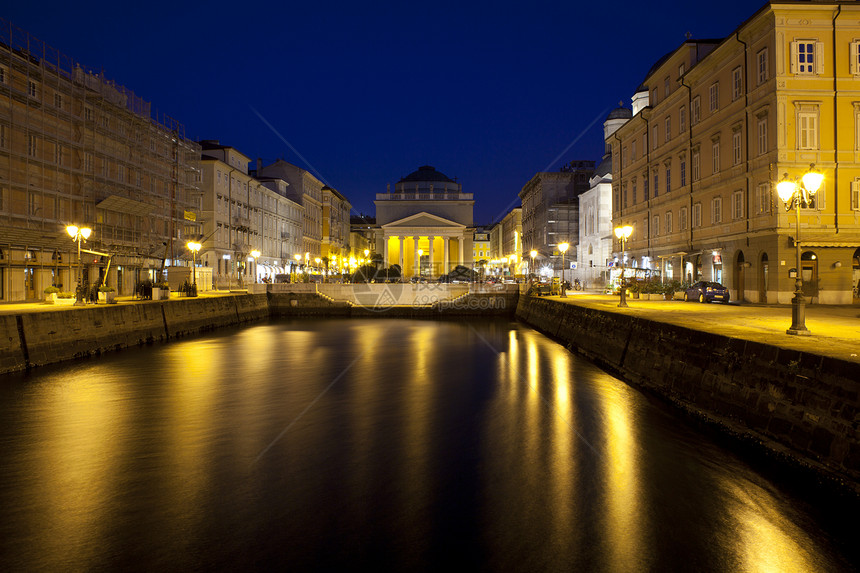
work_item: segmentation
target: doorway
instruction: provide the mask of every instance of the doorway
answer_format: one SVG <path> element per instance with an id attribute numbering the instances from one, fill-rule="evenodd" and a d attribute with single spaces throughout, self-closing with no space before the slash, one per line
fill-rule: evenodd
<path id="1" fill-rule="evenodd" d="M 769 265 L 768 256 L 766 253 L 762 253 L 761 258 L 759 276 L 759 302 L 763 303 L 767 303 L 767 296 L 769 284 Z"/>
<path id="2" fill-rule="evenodd" d="M 801 276 L 803 284 L 802 289 L 804 297 L 808 298 L 810 303 L 817 302 L 814 298 L 817 298 L 819 293 L 818 282 L 818 262 L 817 255 L 812 251 L 804 251 L 801 256 Z"/>
<path id="3" fill-rule="evenodd" d="M 737 292 L 737 299 L 740 303 L 745 300 L 745 269 L 747 265 L 744 255 L 742 251 L 738 251 L 736 259 L 735 272 L 735 288 Z"/>

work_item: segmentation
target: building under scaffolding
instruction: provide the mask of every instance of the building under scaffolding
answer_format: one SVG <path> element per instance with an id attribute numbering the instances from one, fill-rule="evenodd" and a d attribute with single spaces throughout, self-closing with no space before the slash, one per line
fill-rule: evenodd
<path id="1" fill-rule="evenodd" d="M 78 279 L 77 245 L 66 232 L 66 226 L 72 224 L 93 229 L 84 249 L 111 254 L 112 263 L 107 271 L 107 257 L 84 254 L 80 272 L 83 285 L 106 283 L 122 294 L 133 294 L 135 285 L 145 280 L 159 280 L 164 266 L 190 264 L 185 242 L 199 236 L 199 145 L 186 139 L 183 126 L 167 117 L 152 117 L 150 105 L 130 91 L 81 65 L 0 18 L 0 301 L 40 300 L 44 289 L 53 285 L 72 292 Z"/>

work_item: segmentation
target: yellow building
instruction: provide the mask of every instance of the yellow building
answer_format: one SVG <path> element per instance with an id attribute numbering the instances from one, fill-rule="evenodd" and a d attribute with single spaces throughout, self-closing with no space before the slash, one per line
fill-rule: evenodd
<path id="1" fill-rule="evenodd" d="M 769 3 L 722 41 L 688 41 L 653 65 L 633 100 L 633 117 L 606 141 L 612 146 L 613 226 L 630 225 L 635 229 L 627 244 L 627 265 L 647 270 L 666 279 L 719 281 L 730 288 L 734 300 L 789 303 L 794 291 L 795 243 L 798 237 L 794 212 L 787 212 L 776 193 L 776 182 L 786 174 L 792 179 L 803 174 L 812 164 L 825 175 L 824 184 L 812 203 L 801 210 L 800 238 L 804 292 L 813 303 L 842 304 L 852 303 L 852 285 L 860 281 L 860 61 L 860 7 L 852 3 Z M 619 260 L 621 246 L 617 240 L 613 248 Z"/>
<path id="2" fill-rule="evenodd" d="M 162 266 L 191 264 L 191 255 L 184 247 L 186 240 L 199 236 L 199 145 L 185 138 L 182 125 L 165 116 L 153 120 L 149 104 L 128 89 L 81 67 L 77 62 L 0 19 L 0 250 L 0 301 L 39 300 L 45 288 L 54 285 L 65 291 L 74 291 L 79 275 L 84 286 L 105 282 L 120 294 L 132 294 L 137 282 L 162 279 Z M 78 272 L 77 247 L 64 228 L 72 224 L 93 229 L 83 248 L 108 255 L 84 254 Z"/>
<path id="3" fill-rule="evenodd" d="M 322 224 L 321 257 L 328 260 L 338 259 L 350 254 L 350 217 L 351 205 L 345 196 L 329 186 L 323 186 L 321 191 L 322 203 Z"/>

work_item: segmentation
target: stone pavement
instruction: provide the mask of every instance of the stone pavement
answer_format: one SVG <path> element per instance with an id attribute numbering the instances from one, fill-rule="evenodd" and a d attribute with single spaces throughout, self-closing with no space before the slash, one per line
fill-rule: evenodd
<path id="1" fill-rule="evenodd" d="M 647 301 L 628 297 L 626 309 L 618 307 L 619 296 L 570 291 L 566 299 L 555 296 L 545 298 L 611 312 L 618 312 L 653 320 L 766 344 L 860 363 L 860 306 L 807 305 L 805 323 L 812 335 L 808 336 L 789 335 L 785 332 L 791 325 L 792 305 L 732 304 L 653 300 Z"/>

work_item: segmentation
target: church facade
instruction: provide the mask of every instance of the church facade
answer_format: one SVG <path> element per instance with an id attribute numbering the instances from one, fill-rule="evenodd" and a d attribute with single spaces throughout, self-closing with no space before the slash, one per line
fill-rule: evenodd
<path id="1" fill-rule="evenodd" d="M 473 214 L 474 202 L 472 194 L 463 193 L 461 184 L 441 173 L 431 166 L 423 166 L 414 172 L 400 179 L 396 184 L 393 193 L 389 187 L 386 193 L 378 193 L 374 202 L 376 210 L 376 251 L 380 253 L 385 267 L 399 265 L 403 277 L 418 277 L 434 279 L 460 265 L 473 269 Z"/>

